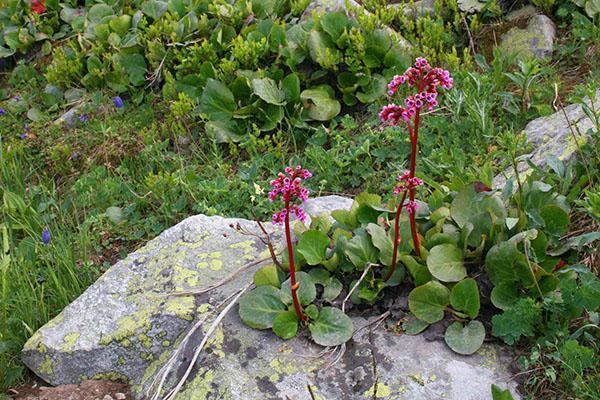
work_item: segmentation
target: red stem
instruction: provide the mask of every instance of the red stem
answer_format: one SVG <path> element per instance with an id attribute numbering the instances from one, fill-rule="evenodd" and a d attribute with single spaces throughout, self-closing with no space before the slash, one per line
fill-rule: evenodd
<path id="1" fill-rule="evenodd" d="M 299 287 L 299 283 L 296 282 L 295 267 L 293 250 L 291 238 L 289 219 L 290 218 L 289 205 L 289 199 L 285 203 L 285 207 L 287 211 L 285 219 L 285 231 L 287 244 L 289 263 L 290 267 L 291 285 L 291 290 L 293 301 L 295 311 L 298 317 L 301 321 L 305 321 L 307 318 L 304 314 L 297 296 L 297 290 Z"/>
<path id="2" fill-rule="evenodd" d="M 417 109 L 415 117 L 414 128 L 414 133 L 410 136 L 411 140 L 411 149 L 410 170 L 409 174 L 410 178 L 414 178 L 415 174 L 416 164 L 416 159 L 418 139 L 419 128 L 420 118 L 420 109 Z M 409 215 L 411 230 L 411 234 L 413 242 L 413 246 L 416 254 L 419 258 L 421 256 L 420 249 L 420 240 L 418 236 L 416 222 L 416 213 L 412 211 Z M 410 197 L 410 201 L 414 203 L 415 195 L 415 189 L 411 188 L 409 191 Z"/>
<path id="3" fill-rule="evenodd" d="M 396 212 L 395 221 L 394 232 L 395 232 L 393 248 L 392 261 L 390 268 L 384 280 L 386 283 L 390 279 L 393 274 L 395 270 L 397 259 L 397 252 L 398 246 L 400 242 L 399 229 L 399 221 L 402 210 L 407 193 L 408 192 L 404 191 L 403 196 L 399 204 Z"/>

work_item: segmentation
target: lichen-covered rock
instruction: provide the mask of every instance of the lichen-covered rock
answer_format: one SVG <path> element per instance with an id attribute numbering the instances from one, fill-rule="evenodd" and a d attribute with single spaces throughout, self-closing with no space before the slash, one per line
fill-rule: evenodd
<path id="1" fill-rule="evenodd" d="M 248 231 L 259 232 L 252 221 L 199 215 L 189 218 L 167 231 L 113 267 L 56 318 L 38 331 L 25 346 L 22 359 L 37 375 L 52 384 L 77 383 L 88 378 L 117 380 L 131 384 L 136 398 L 147 398 L 147 389 L 175 348 L 198 318 L 204 317 L 218 304 L 252 280 L 253 268 L 249 269 L 218 289 L 203 295 L 166 296 L 171 293 L 197 289 L 217 282 L 246 263 L 269 256 L 261 240 L 238 232 L 229 225 L 239 223 Z M 514 389 L 514 384 L 507 384 L 509 356 L 503 348 L 486 344 L 475 356 L 465 357 L 451 352 L 443 342 L 427 342 L 423 336 L 400 336 L 382 329 L 360 329 L 340 359 L 334 362 L 336 354 L 322 353 L 322 349 L 303 336 L 287 341 L 276 338 L 272 332 L 251 329 L 242 324 L 235 309 L 229 313 L 208 344 L 178 399 L 318 399 L 473 399 L 490 399 L 490 385 L 494 383 Z M 333 196 L 314 200 L 305 207 L 312 215 L 350 205 L 351 200 Z M 188 361 L 202 338 L 200 333 L 192 338 L 184 352 L 184 359 Z M 166 384 L 171 387 L 187 366 L 183 364 L 175 368 L 176 373 Z M 354 317 L 355 328 L 365 327 L 366 319 Z M 273 240 L 281 244 L 280 229 L 274 228 Z"/>
<path id="2" fill-rule="evenodd" d="M 523 157 L 530 159 L 533 164 L 542 168 L 547 165 L 547 158 L 555 157 L 562 161 L 569 161 L 577 152 L 579 147 L 591 140 L 590 129 L 595 127 L 593 121 L 586 116 L 581 105 L 574 104 L 564 108 L 564 112 L 560 110 L 554 114 L 531 121 L 525 128 L 528 145 L 533 151 Z M 502 187 L 510 177 L 514 176 L 513 169 L 508 169 L 494 178 L 494 187 Z M 528 162 L 522 161 L 518 166 L 520 177 L 525 178 L 531 171 Z M 596 112 L 600 111 L 600 90 L 597 90 L 594 103 Z M 591 103 L 588 98 L 586 102 L 591 108 Z"/>
<path id="3" fill-rule="evenodd" d="M 515 27 L 502 36 L 500 47 L 504 53 L 516 54 L 520 59 L 527 59 L 536 58 L 543 59 L 552 57 L 554 46 L 554 39 L 556 35 L 556 28 L 551 19 L 544 15 L 534 15 L 529 21 L 526 29 L 523 29 Z"/>
<path id="4" fill-rule="evenodd" d="M 388 5 L 388 7 L 396 9 L 401 8 L 408 17 L 415 18 L 422 16 L 433 16 L 435 12 L 435 0 L 418 0 L 420 1 L 409 2 L 393 3 Z"/>

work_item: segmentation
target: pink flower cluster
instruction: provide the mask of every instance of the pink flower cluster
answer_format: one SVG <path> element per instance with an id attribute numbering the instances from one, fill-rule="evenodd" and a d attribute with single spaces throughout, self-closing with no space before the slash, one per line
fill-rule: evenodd
<path id="1" fill-rule="evenodd" d="M 303 209 L 297 205 L 294 204 L 289 207 L 289 211 L 290 215 L 296 215 L 297 218 L 303 222 L 306 220 L 306 215 Z M 284 208 L 279 212 L 272 215 L 272 223 L 275 224 L 282 225 L 285 221 L 286 216 L 288 212 L 288 209 Z"/>
<path id="2" fill-rule="evenodd" d="M 297 198 L 303 201 L 307 201 L 309 194 L 309 190 L 301 185 L 303 181 L 312 177 L 312 173 L 306 169 L 303 169 L 300 165 L 295 168 L 285 167 L 285 173 L 279 173 L 277 178 L 269 182 L 273 188 L 269 193 L 269 200 L 272 202 L 281 196 L 282 200 L 286 203 L 286 207 L 278 213 L 274 214 L 272 220 L 274 224 L 282 224 L 285 220 L 287 214 L 294 215 L 303 222 L 306 218 L 306 214 L 297 204 L 288 204 Z"/>
<path id="3" fill-rule="evenodd" d="M 419 92 L 410 96 L 405 100 L 406 107 L 402 107 L 394 104 L 385 105 L 379 115 L 382 122 L 388 122 L 392 125 L 397 125 L 401 118 L 407 122 L 417 113 L 415 112 L 425 106 L 430 110 L 437 106 L 438 87 L 449 89 L 453 87 L 453 79 L 448 71 L 441 68 L 432 68 L 427 60 L 423 58 L 417 58 L 414 67 L 408 68 L 404 74 L 394 76 L 388 86 L 388 93 L 391 97 L 396 94 L 399 87 L 405 83 L 410 87 L 416 86 Z"/>
<path id="4" fill-rule="evenodd" d="M 399 194 L 417 187 L 423 185 L 423 180 L 417 177 L 410 177 L 410 171 L 406 171 L 397 177 L 397 181 L 399 182 L 395 187 L 393 192 L 395 196 Z"/>
<path id="5" fill-rule="evenodd" d="M 419 204 L 415 201 L 409 201 L 406 205 L 406 210 L 408 213 L 409 214 L 415 214 L 417 209 L 419 208 Z"/>

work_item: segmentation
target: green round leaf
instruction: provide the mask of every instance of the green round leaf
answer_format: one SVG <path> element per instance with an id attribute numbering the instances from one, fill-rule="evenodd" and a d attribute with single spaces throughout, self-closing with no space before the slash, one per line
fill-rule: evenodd
<path id="1" fill-rule="evenodd" d="M 519 297 L 518 298 L 517 286 L 512 282 L 505 283 L 501 283 L 493 288 L 490 297 L 492 304 L 499 309 L 506 310 L 513 307 Z"/>
<path id="2" fill-rule="evenodd" d="M 353 331 L 353 327 L 352 320 L 338 308 L 330 307 L 323 307 L 321 310 L 317 319 L 308 326 L 313 339 L 316 343 L 325 346 L 335 346 L 340 345 L 348 341 L 352 337 Z"/>
<path id="3" fill-rule="evenodd" d="M 454 352 L 465 355 L 469 355 L 475 353 L 481 346 L 485 338 L 485 330 L 483 324 L 478 321 L 471 321 L 465 327 L 459 322 L 455 322 L 447 328 L 444 339 L 447 344 Z"/>
<path id="4" fill-rule="evenodd" d="M 312 279 L 315 284 L 319 284 L 325 286 L 327 285 L 330 279 L 330 275 L 328 271 L 320 268 L 313 268 L 308 272 Z"/>
<path id="5" fill-rule="evenodd" d="M 569 217 L 567 212 L 560 207 L 552 204 L 544 206 L 540 211 L 540 214 L 544 221 L 546 229 L 546 231 L 553 235 L 561 235 L 565 233 L 568 229 L 569 221 Z"/>
<path id="6" fill-rule="evenodd" d="M 280 299 L 280 291 L 272 286 L 261 286 L 256 288 L 243 297 L 240 301 L 239 313 L 240 317 L 245 324 L 256 329 L 263 329 L 272 328 L 274 318 L 287 308 Z"/>
<path id="7" fill-rule="evenodd" d="M 392 262 L 393 250 L 393 241 L 388 235 L 385 229 L 378 225 L 373 223 L 369 223 L 366 228 L 367 231 L 371 237 L 373 245 L 377 248 L 380 252 L 379 256 L 382 263 L 386 266 L 390 266 Z"/>
<path id="8" fill-rule="evenodd" d="M 253 281 L 256 286 L 262 286 L 269 285 L 274 287 L 279 288 L 284 277 L 282 271 L 274 264 L 264 266 L 256 271 L 253 277 Z"/>
<path id="9" fill-rule="evenodd" d="M 458 311 L 462 311 L 468 314 L 472 318 L 476 318 L 479 312 L 480 306 L 480 299 L 477 284 L 475 280 L 471 278 L 467 278 L 457 283 L 452 289 L 450 296 L 450 302 L 453 308 Z"/>
<path id="10" fill-rule="evenodd" d="M 427 258 L 427 265 L 429 270 L 434 277 L 444 282 L 456 282 L 461 280 L 467 275 L 463 260 L 463 255 L 461 250 L 453 244 L 442 244 L 432 248 Z"/>
<path id="11" fill-rule="evenodd" d="M 416 335 L 424 331 L 429 325 L 428 323 L 412 316 L 409 317 L 402 325 L 405 334 L 410 335 Z"/>
<path id="12" fill-rule="evenodd" d="M 310 304 L 303 310 L 306 315 L 307 316 L 312 320 L 316 319 L 318 317 L 319 313 L 319 311 L 315 304 Z"/>
<path id="13" fill-rule="evenodd" d="M 436 281 L 431 281 L 412 290 L 408 297 L 409 309 L 416 317 L 431 324 L 440 321 L 444 316 L 444 309 L 448 306 L 449 302 L 450 291 L 442 284 Z"/>
<path id="14" fill-rule="evenodd" d="M 273 323 L 272 329 L 274 333 L 278 336 L 283 339 L 289 339 L 297 335 L 298 327 L 298 318 L 295 311 L 286 311 L 281 313 L 280 313 L 274 318 Z"/>
<path id="15" fill-rule="evenodd" d="M 329 245 L 329 237 L 324 233 L 319 231 L 311 230 L 302 234 L 297 246 L 298 252 L 302 254 L 309 265 L 317 265 L 326 260 L 326 251 Z"/>
<path id="16" fill-rule="evenodd" d="M 308 118 L 319 121 L 327 121 L 338 115 L 341 110 L 341 104 L 335 99 L 330 91 L 331 88 L 327 86 L 320 86 L 316 88 L 304 90 L 300 95 L 301 99 L 303 102 Z"/>
<path id="17" fill-rule="evenodd" d="M 305 272 L 300 271 L 296 273 L 296 281 L 300 284 L 297 293 L 299 301 L 303 305 L 307 305 L 314 301 L 317 293 L 315 285 L 309 274 Z M 282 302 L 288 305 L 294 304 L 291 291 L 291 277 L 282 284 L 280 292 L 280 297 Z"/>
<path id="18" fill-rule="evenodd" d="M 254 93 L 255 94 L 267 103 L 275 105 L 281 105 L 285 104 L 285 93 L 279 89 L 276 83 L 273 79 L 269 78 L 264 78 L 260 79 L 252 79 L 251 83 Z"/>
<path id="19" fill-rule="evenodd" d="M 365 269 L 368 263 L 377 263 L 378 259 L 378 251 L 373 244 L 370 237 L 364 229 L 358 229 L 355 233 L 354 237 L 346 243 L 345 249 L 345 253 L 354 266 L 361 270 Z"/>
<path id="20" fill-rule="evenodd" d="M 331 301 L 335 300 L 340 294 L 343 288 L 342 284 L 337 278 L 331 277 L 326 285 L 322 296 L 324 300 Z"/>

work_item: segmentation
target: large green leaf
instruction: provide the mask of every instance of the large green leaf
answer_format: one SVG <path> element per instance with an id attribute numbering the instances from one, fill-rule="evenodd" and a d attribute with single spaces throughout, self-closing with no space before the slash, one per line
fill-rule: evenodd
<path id="1" fill-rule="evenodd" d="M 299 302 L 303 305 L 307 305 L 314 301 L 317 294 L 315 285 L 312 279 L 308 273 L 299 270 L 296 274 L 296 280 L 299 285 L 297 292 Z M 291 277 L 281 285 L 280 296 L 281 301 L 286 304 L 289 305 L 293 304 L 293 301 L 291 289 Z"/>
<path id="2" fill-rule="evenodd" d="M 446 243 L 446 244 L 437 245 L 431 249 L 427 258 L 427 265 L 429 270 L 434 277 L 444 282 L 456 282 L 461 280 L 467 275 L 463 260 L 462 250 L 453 244 Z"/>
<path id="3" fill-rule="evenodd" d="M 391 266 L 392 261 L 393 249 L 393 243 L 384 228 L 376 224 L 369 223 L 366 228 L 367 231 L 371 237 L 373 245 L 379 250 L 379 257 L 382 263 L 387 266 Z"/>
<path id="4" fill-rule="evenodd" d="M 303 90 L 300 96 L 304 106 L 307 116 L 311 119 L 319 121 L 327 121 L 338 115 L 341 109 L 341 105 L 333 96 L 333 90 L 328 86 L 319 86 L 318 88 Z"/>
<path id="5" fill-rule="evenodd" d="M 102 3 L 93 5 L 88 11 L 87 14 L 87 18 L 91 23 L 95 24 L 103 22 L 106 18 L 114 15 L 113 9 L 109 6 Z"/>
<path id="6" fill-rule="evenodd" d="M 281 90 L 284 92 L 285 98 L 288 103 L 292 102 L 296 102 L 300 101 L 300 81 L 297 74 L 292 73 L 283 78 Z"/>
<path id="7" fill-rule="evenodd" d="M 509 390 L 508 388 L 504 390 L 497 386 L 493 384 L 492 384 L 491 388 L 492 396 L 492 400 L 514 400 L 514 399 Z"/>
<path id="8" fill-rule="evenodd" d="M 272 329 L 275 334 L 283 339 L 289 339 L 297 335 L 299 321 L 295 311 L 285 311 L 277 315 L 274 319 Z"/>
<path id="9" fill-rule="evenodd" d="M 544 221 L 545 225 L 546 231 L 552 235 L 559 236 L 563 234 L 568 230 L 569 222 L 569 217 L 568 213 L 558 206 L 553 204 L 549 204 L 541 208 L 540 215 Z"/>
<path id="10" fill-rule="evenodd" d="M 366 268 L 368 263 L 377 263 L 378 259 L 378 251 L 373 244 L 367 232 L 363 229 L 358 229 L 355 233 L 354 237 L 346 243 L 345 249 L 345 253 L 354 266 L 361 270 Z"/>
<path id="11" fill-rule="evenodd" d="M 280 294 L 279 290 L 272 286 L 261 286 L 256 288 L 242 298 L 240 301 L 239 313 L 240 317 L 245 324 L 256 329 L 265 329 L 273 327 L 274 318 L 287 308 L 280 299 Z"/>
<path id="12" fill-rule="evenodd" d="M 337 41 L 341 37 L 349 23 L 349 19 L 344 13 L 340 12 L 328 12 L 323 15 L 319 20 L 320 24 L 324 31 L 328 33 L 330 37 L 333 41 Z"/>
<path id="13" fill-rule="evenodd" d="M 207 114 L 212 120 L 227 120 L 231 119 L 236 106 L 233 94 L 226 85 L 214 79 L 208 79 L 200 100 L 200 111 Z"/>
<path id="14" fill-rule="evenodd" d="M 338 63 L 341 59 L 341 54 L 331 39 L 326 33 L 316 30 L 312 30 L 309 34 L 307 43 L 310 55 L 313 61 L 322 66 L 329 67 Z"/>
<path id="15" fill-rule="evenodd" d="M 153 0 L 147 0 L 141 5 L 141 9 L 143 13 L 155 20 L 157 20 L 167 11 L 168 7 L 168 3 L 163 1 Z"/>
<path id="16" fill-rule="evenodd" d="M 461 189 L 452 202 L 450 212 L 452 219 L 462 228 L 467 223 L 472 221 L 473 217 L 484 212 L 492 214 L 500 220 L 496 223 L 502 223 L 507 214 L 506 208 L 503 203 L 499 195 L 495 194 L 490 194 L 485 192 L 479 193 L 476 192 L 474 186 L 470 184 Z"/>
<path id="17" fill-rule="evenodd" d="M 430 281 L 424 285 L 417 287 L 410 292 L 408 299 L 409 307 L 412 313 L 418 318 L 431 324 L 440 321 L 444 316 L 444 312 L 449 303 L 450 290 L 437 281 Z"/>
<path id="18" fill-rule="evenodd" d="M 145 58 L 141 54 L 133 53 L 132 54 L 126 53 L 120 53 L 118 59 L 120 64 L 125 71 L 130 82 L 135 86 L 142 86 L 145 82 L 145 77 L 147 69 Z"/>
<path id="19" fill-rule="evenodd" d="M 326 260 L 326 252 L 330 242 L 328 236 L 323 232 L 314 230 L 310 230 L 304 233 L 303 233 L 298 243 L 297 248 L 298 252 L 302 254 L 309 265 L 318 265 Z"/>
<path id="20" fill-rule="evenodd" d="M 514 242 L 510 241 L 506 241 L 497 244 L 490 249 L 486 256 L 485 265 L 486 271 L 491 281 L 495 286 L 504 283 L 518 282 L 520 280 L 530 286 L 532 278 L 525 255 L 520 252 Z"/>
<path id="21" fill-rule="evenodd" d="M 273 79 L 269 78 L 263 78 L 261 79 L 252 79 L 251 83 L 254 93 L 255 94 L 267 103 L 277 105 L 285 105 L 285 93 L 277 87 L 277 83 Z"/>
<path id="22" fill-rule="evenodd" d="M 485 338 L 485 329 L 482 323 L 478 321 L 470 321 L 467 325 L 463 326 L 461 322 L 455 322 L 448 327 L 445 333 L 444 339 L 447 344 L 454 352 L 465 355 L 469 355 L 475 353 L 481 346 Z"/>
<path id="23" fill-rule="evenodd" d="M 262 286 L 269 285 L 274 287 L 279 288 L 284 277 L 283 273 L 280 268 L 273 264 L 269 264 L 260 268 L 260 269 L 256 271 L 253 277 L 253 281 L 256 286 Z"/>
<path id="24" fill-rule="evenodd" d="M 479 293 L 476 281 L 470 277 L 459 282 L 452 288 L 450 296 L 450 303 L 455 310 L 467 313 L 472 318 L 476 318 L 479 312 L 480 306 L 480 300 Z"/>
<path id="25" fill-rule="evenodd" d="M 353 327 L 352 320 L 338 308 L 330 307 L 323 307 L 321 310 L 317 319 L 308 326 L 313 339 L 316 343 L 325 346 L 338 346 L 348 341 L 352 337 L 353 331 Z"/>

